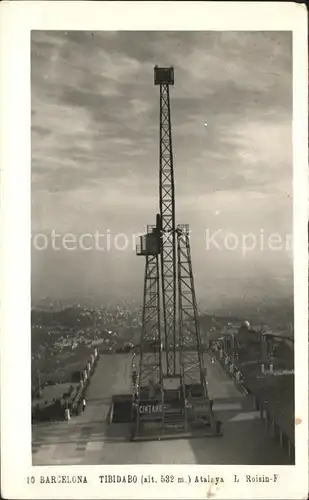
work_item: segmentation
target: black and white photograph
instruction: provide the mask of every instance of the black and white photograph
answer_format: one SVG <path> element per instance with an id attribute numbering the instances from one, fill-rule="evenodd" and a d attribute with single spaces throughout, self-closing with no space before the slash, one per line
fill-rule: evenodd
<path id="1" fill-rule="evenodd" d="M 292 109 L 292 32 L 109 32 L 33 31 L 31 36 L 32 268 L 31 314 L 32 334 L 32 465 L 81 464 L 216 464 L 285 465 L 294 463 L 294 350 L 292 229 L 293 207 Z"/>
<path id="2" fill-rule="evenodd" d="M 44 2 L 4 1 L 0 8 L 0 76 L 0 172 L 1 204 L 0 208 L 1 450 L 1 496 L 8 499 L 179 499 L 304 498 L 308 492 L 308 97 L 308 51 L 307 12 L 301 4 L 262 2 Z"/>

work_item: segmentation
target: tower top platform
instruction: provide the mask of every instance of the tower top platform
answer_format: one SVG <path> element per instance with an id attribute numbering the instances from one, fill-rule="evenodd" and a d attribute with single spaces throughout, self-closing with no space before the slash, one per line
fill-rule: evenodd
<path id="1" fill-rule="evenodd" d="M 156 65 L 154 69 L 154 81 L 155 85 L 167 84 L 168 85 L 174 85 L 174 68 L 172 67 L 159 67 Z"/>

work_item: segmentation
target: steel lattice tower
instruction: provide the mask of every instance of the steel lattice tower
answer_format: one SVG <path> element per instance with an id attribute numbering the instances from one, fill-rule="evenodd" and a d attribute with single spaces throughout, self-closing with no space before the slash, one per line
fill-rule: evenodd
<path id="1" fill-rule="evenodd" d="M 199 415 L 211 413 L 207 392 L 206 377 L 198 319 L 197 307 L 191 259 L 189 225 L 175 225 L 175 200 L 169 86 L 174 84 L 174 75 L 173 68 L 159 68 L 155 66 L 155 85 L 160 85 L 160 190 L 160 209 L 155 226 L 148 226 L 147 234 L 141 236 L 140 244 L 137 248 L 137 254 L 146 257 L 142 327 L 139 355 L 139 364 L 138 375 L 135 387 L 136 435 L 139 435 L 140 421 L 157 420 L 165 433 L 165 426 L 175 425 L 185 427 Z"/>
<path id="2" fill-rule="evenodd" d="M 161 339 L 160 312 L 159 303 L 160 299 L 159 288 L 159 269 L 158 256 L 146 256 L 145 272 L 144 295 L 141 342 L 140 345 L 140 360 L 139 381 L 140 387 L 149 387 L 149 381 L 155 387 L 161 384 L 162 373 L 161 364 Z"/>
<path id="3" fill-rule="evenodd" d="M 159 269 L 158 255 L 148 255 L 146 258 L 145 270 L 144 293 L 141 339 L 140 348 L 140 357 L 138 383 L 139 386 L 136 392 L 136 401 L 138 409 L 141 398 L 149 399 L 153 399 L 157 398 L 161 405 L 161 419 L 163 423 L 163 396 L 162 373 L 162 358 L 161 353 L 162 349 L 161 334 L 160 309 Z M 137 412 L 137 432 L 139 425 L 139 412 Z"/>
<path id="4" fill-rule="evenodd" d="M 141 243 L 137 248 L 137 255 L 142 255 L 146 256 L 143 300 L 142 321 L 141 336 L 139 348 L 139 356 L 138 379 L 137 377 L 134 393 L 134 400 L 136 411 L 136 435 L 139 431 L 140 419 L 139 407 L 141 400 L 157 399 L 161 406 L 161 420 L 163 425 L 164 418 L 163 391 L 162 348 L 160 302 L 160 271 L 159 264 L 160 242 L 160 218 L 158 214 L 156 226 L 148 226 L 146 235 L 141 238 Z"/>
<path id="5" fill-rule="evenodd" d="M 197 307 L 191 257 L 189 225 L 177 225 L 178 280 L 179 320 L 180 358 L 181 374 L 182 383 L 185 389 L 185 393 L 187 396 L 189 386 L 200 386 L 200 396 L 207 396 L 206 375 L 204 365 L 202 344 L 199 327 Z"/>
<path id="6" fill-rule="evenodd" d="M 167 375 L 176 373 L 176 272 L 175 225 L 175 203 L 174 182 L 173 159 L 171 125 L 170 99 L 169 96 L 169 86 L 174 84 L 174 74 L 172 69 L 159 68 L 155 67 L 155 85 L 160 85 L 160 171 L 159 188 L 161 223 L 161 236 L 162 240 L 161 255 L 162 296 L 164 331 L 164 337 Z"/>

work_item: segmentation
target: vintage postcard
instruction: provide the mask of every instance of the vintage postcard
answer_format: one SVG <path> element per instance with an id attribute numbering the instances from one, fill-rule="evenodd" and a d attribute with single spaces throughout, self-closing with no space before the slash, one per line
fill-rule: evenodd
<path id="1" fill-rule="evenodd" d="M 1 101 L 1 491 L 4 498 L 38 499 L 253 498 L 306 498 L 308 494 L 308 66 L 307 13 L 304 6 L 291 3 L 149 2 L 3 2 L 0 7 Z"/>

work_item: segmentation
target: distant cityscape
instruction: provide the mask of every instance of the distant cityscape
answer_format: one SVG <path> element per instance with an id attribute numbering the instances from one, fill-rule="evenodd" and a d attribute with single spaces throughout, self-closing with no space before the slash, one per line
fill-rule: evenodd
<path id="1" fill-rule="evenodd" d="M 41 382 L 69 381 L 74 370 L 80 370 L 80 363 L 95 346 L 99 347 L 101 352 L 110 353 L 129 349 L 140 342 L 141 322 L 141 304 L 136 300 L 132 299 L 127 301 L 111 300 L 105 303 L 105 307 L 84 307 L 80 304 L 67 305 L 63 300 L 52 301 L 47 299 L 41 302 L 39 307 L 32 309 L 31 319 L 32 331 L 32 364 L 33 384 L 36 385 L 37 373 L 39 369 Z M 271 307 L 264 307 L 264 314 L 261 313 L 261 308 L 249 316 L 233 316 L 232 312 L 220 315 L 200 310 L 199 317 L 200 326 L 203 342 L 222 335 L 236 332 L 243 320 L 249 320 L 253 328 L 288 337 L 293 336 L 293 303 L 288 309 L 286 303 Z"/>
<path id="2" fill-rule="evenodd" d="M 79 301 L 67 299 L 59 299 L 55 300 L 50 297 L 46 297 L 35 302 L 32 307 L 32 311 L 44 311 L 48 313 L 55 312 L 60 312 L 66 309 L 75 309 L 81 312 L 81 318 L 88 317 L 96 311 L 93 321 L 97 321 L 100 326 L 109 326 L 115 323 L 118 327 L 126 322 L 126 326 L 133 327 L 140 325 L 140 320 L 142 305 L 142 297 L 124 299 L 114 298 L 102 299 L 101 301 L 96 297 L 89 297 L 83 301 Z M 272 329 L 287 330 L 291 332 L 293 329 L 294 306 L 293 297 L 282 298 L 280 299 L 266 297 L 264 301 L 257 300 L 245 301 L 242 297 L 228 308 L 224 305 L 218 306 L 215 310 L 206 308 L 198 304 L 199 313 L 201 316 L 208 315 L 233 319 L 238 318 L 241 322 L 245 319 L 259 323 L 267 323 Z M 82 321 L 79 317 L 78 321 Z"/>

